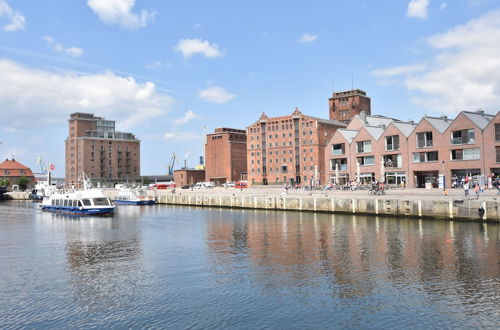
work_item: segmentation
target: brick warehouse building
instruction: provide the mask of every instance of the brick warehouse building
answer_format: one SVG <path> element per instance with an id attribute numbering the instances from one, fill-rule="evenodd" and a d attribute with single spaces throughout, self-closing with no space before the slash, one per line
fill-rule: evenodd
<path id="1" fill-rule="evenodd" d="M 452 181 L 456 182 L 467 176 L 479 177 L 500 176 L 500 112 L 495 116 L 479 111 L 473 112 L 461 111 L 454 120 L 445 116 L 439 117 L 424 116 L 418 124 L 398 120 L 381 116 L 368 116 L 364 114 L 355 117 L 345 129 L 339 129 L 332 138 L 326 149 L 326 159 L 329 179 L 333 184 L 338 176 L 339 184 L 358 180 L 362 183 L 378 180 L 391 184 L 404 184 L 411 188 L 438 187 L 440 177 L 444 177 L 445 186 L 450 188 Z"/>
<path id="2" fill-rule="evenodd" d="M 247 127 L 247 160 L 248 180 L 251 185 L 258 184 L 292 184 L 317 185 L 325 183 L 326 178 L 325 167 L 325 147 L 337 129 L 347 125 L 335 120 L 329 120 L 303 115 L 297 107 L 291 115 L 269 118 L 264 112 L 257 122 Z"/>
<path id="3" fill-rule="evenodd" d="M 77 112 L 70 115 L 68 137 L 65 142 L 66 162 L 66 186 L 79 186 L 79 179 L 84 172 L 94 182 L 111 185 L 118 182 L 133 181 L 140 181 L 140 141 L 131 133 L 119 132 L 115 130 L 115 121 L 109 120 L 86 113 Z"/>
<path id="4" fill-rule="evenodd" d="M 334 92 L 329 100 L 329 119 L 339 121 L 348 124 L 353 117 L 364 111 L 367 115 L 371 115 L 371 99 L 365 95 L 367 93 L 359 89 L 353 89 L 353 90 Z"/>
<path id="5" fill-rule="evenodd" d="M 247 150 L 246 131 L 244 130 L 229 128 L 216 128 L 214 133 L 208 134 L 205 146 L 205 181 L 212 181 L 220 184 L 225 182 L 238 181 L 246 178 L 247 166 Z"/>

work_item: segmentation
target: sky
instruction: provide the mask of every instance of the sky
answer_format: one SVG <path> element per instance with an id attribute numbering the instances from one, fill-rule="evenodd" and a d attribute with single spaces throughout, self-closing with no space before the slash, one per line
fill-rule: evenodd
<path id="1" fill-rule="evenodd" d="M 418 120 L 425 114 L 455 116 L 459 111 L 481 109 L 491 114 L 500 110 L 500 0 L 426 0 L 224 1 L 106 0 L 0 0 L 0 159 L 13 157 L 38 172 L 36 161 L 38 156 L 55 165 L 55 176 L 64 177 L 64 149 L 69 113 L 88 112 L 116 121 L 120 130 L 134 133 L 141 141 L 141 175 L 165 174 L 173 152 L 179 157 L 178 169 L 185 162 L 194 167 L 204 152 L 205 135 L 218 127 L 245 128 L 255 122 L 263 111 L 270 116 L 289 115 L 297 106 L 305 115 L 328 118 L 328 100 L 332 92 L 354 88 L 365 90 L 372 100 L 372 113 L 408 120 Z"/>

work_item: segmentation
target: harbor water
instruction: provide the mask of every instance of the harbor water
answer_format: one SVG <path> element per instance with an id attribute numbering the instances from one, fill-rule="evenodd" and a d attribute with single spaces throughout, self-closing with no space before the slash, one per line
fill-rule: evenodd
<path id="1" fill-rule="evenodd" d="M 460 328 L 497 327 L 500 322 L 500 231 L 497 224 L 414 219 L 256 210 L 239 210 L 158 205 L 152 206 L 119 206 L 112 217 L 74 217 L 42 212 L 32 202 L 11 201 L 0 203 L 0 328 L 85 328 L 89 327 L 195 329 L 236 329 L 389 328 Z"/>

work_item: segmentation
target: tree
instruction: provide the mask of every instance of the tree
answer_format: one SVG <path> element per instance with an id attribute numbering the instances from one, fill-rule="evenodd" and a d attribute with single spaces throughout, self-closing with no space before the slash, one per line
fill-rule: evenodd
<path id="1" fill-rule="evenodd" d="M 26 190 L 28 186 L 29 182 L 28 178 L 27 178 L 24 176 L 18 178 L 17 183 L 19 187 L 20 190 Z"/>
<path id="2" fill-rule="evenodd" d="M 8 179 L 6 178 L 0 178 L 0 187 L 8 187 L 10 183 Z"/>
<path id="3" fill-rule="evenodd" d="M 145 185 L 149 185 L 151 181 L 150 180 L 149 178 L 145 177 L 143 177 L 143 184 Z"/>

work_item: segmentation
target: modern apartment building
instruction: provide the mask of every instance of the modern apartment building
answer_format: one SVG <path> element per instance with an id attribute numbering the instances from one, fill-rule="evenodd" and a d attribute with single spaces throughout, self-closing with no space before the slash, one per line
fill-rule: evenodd
<path id="1" fill-rule="evenodd" d="M 214 133 L 208 134 L 205 146 L 205 181 L 212 181 L 220 184 L 225 182 L 238 181 L 246 178 L 247 168 L 247 150 L 246 131 L 232 128 L 216 128 Z"/>
<path id="2" fill-rule="evenodd" d="M 364 111 L 367 115 L 371 115 L 371 99 L 366 96 L 366 92 L 359 89 L 354 89 L 352 90 L 334 92 L 329 100 L 329 116 L 330 120 L 336 120 L 347 124 L 357 115 Z"/>
<path id="3" fill-rule="evenodd" d="M 338 128 L 343 128 L 347 125 L 335 120 L 329 120 L 303 115 L 297 107 L 291 115 L 270 118 L 264 112 L 258 120 L 247 128 L 247 168 L 249 184 L 292 184 L 317 185 L 325 183 L 326 178 L 325 163 L 325 148 L 328 142 Z"/>
<path id="4" fill-rule="evenodd" d="M 65 142 L 66 156 L 66 183 L 67 187 L 79 186 L 79 179 L 84 173 L 94 182 L 98 182 L 104 185 L 112 185 L 117 182 L 136 181 L 140 180 L 140 141 L 131 133 L 115 131 L 115 121 L 94 116 L 94 114 L 77 112 L 70 115 L 68 130 L 68 137 Z"/>
<path id="5" fill-rule="evenodd" d="M 458 181 L 467 176 L 500 176 L 500 115 L 493 116 L 480 111 L 473 112 L 463 111 L 455 118 L 424 116 L 418 124 L 398 120 L 381 116 L 370 116 L 363 113 L 354 117 L 346 129 L 339 129 L 331 139 L 326 149 L 326 165 L 330 182 L 342 184 L 351 181 L 366 183 L 376 180 L 411 187 L 438 187 L 440 183 L 449 187 L 453 181 Z"/>

